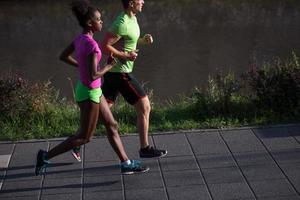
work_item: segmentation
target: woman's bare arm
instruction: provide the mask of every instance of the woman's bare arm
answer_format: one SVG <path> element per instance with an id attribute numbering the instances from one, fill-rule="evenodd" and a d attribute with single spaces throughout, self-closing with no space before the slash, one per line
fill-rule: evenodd
<path id="1" fill-rule="evenodd" d="M 75 50 L 74 44 L 72 43 L 66 47 L 61 54 L 60 53 L 59 59 L 64 62 L 73 66 L 78 67 L 78 63 L 72 56 L 72 55 Z"/>
<path id="2" fill-rule="evenodd" d="M 113 57 L 112 60 L 108 63 L 105 65 L 98 71 L 98 67 L 97 66 L 98 64 L 97 53 L 91 53 L 88 57 L 88 64 L 90 75 L 91 80 L 95 80 L 101 77 L 113 67 L 116 63 L 116 62 Z"/>

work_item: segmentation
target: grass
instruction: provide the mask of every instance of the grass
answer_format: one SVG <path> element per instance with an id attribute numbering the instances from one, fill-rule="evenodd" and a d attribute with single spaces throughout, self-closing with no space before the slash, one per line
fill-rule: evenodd
<path id="1" fill-rule="evenodd" d="M 208 87 L 200 89 L 196 88 L 188 95 L 182 95 L 179 101 L 160 104 L 153 102 L 153 93 L 149 95 L 152 105 L 150 121 L 150 132 L 180 130 L 234 127 L 291 123 L 299 123 L 300 115 L 300 67 L 298 57 L 293 53 L 290 60 L 282 61 L 278 60 L 259 67 L 255 66 L 238 78 L 234 73 L 218 73 L 208 79 Z M 8 74 L 0 78 L 0 141 L 49 138 L 70 136 L 76 132 L 79 125 L 79 109 L 77 105 L 62 98 L 50 82 L 30 84 L 27 80 L 16 74 Z M 119 125 L 120 134 L 128 134 L 136 132 L 136 111 L 121 98 L 112 110 L 113 114 Z M 99 123 L 95 135 L 102 135 L 106 133 L 104 127 Z"/>

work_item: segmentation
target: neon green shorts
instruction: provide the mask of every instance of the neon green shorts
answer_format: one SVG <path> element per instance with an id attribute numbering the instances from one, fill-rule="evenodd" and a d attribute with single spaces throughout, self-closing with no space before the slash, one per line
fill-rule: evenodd
<path id="1" fill-rule="evenodd" d="M 86 100 L 90 100 L 96 103 L 100 103 L 100 98 L 102 94 L 102 91 L 100 87 L 98 88 L 92 89 L 85 86 L 79 81 L 78 81 L 76 85 L 75 92 L 75 98 L 76 102 L 81 102 Z"/>

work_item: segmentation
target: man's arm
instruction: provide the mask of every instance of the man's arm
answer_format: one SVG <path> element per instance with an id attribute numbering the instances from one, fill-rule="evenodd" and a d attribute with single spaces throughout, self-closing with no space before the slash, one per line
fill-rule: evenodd
<path id="1" fill-rule="evenodd" d="M 154 43 L 153 42 L 153 38 L 151 34 L 145 34 L 143 37 L 139 38 L 138 43 L 140 45 L 146 45 Z"/>
<path id="2" fill-rule="evenodd" d="M 129 60 L 133 61 L 136 59 L 137 55 L 137 54 L 135 51 L 127 52 L 119 50 L 118 49 L 114 47 L 114 43 L 115 45 L 121 38 L 121 37 L 110 32 L 106 33 L 106 34 L 102 43 L 102 50 L 103 50 L 105 54 L 112 55 L 122 60 Z"/>

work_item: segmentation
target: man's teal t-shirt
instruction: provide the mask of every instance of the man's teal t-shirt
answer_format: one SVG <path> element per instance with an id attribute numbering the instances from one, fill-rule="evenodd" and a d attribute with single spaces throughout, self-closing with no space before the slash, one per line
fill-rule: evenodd
<path id="1" fill-rule="evenodd" d="M 140 29 L 137 20 L 138 19 L 134 16 L 130 17 L 124 12 L 122 12 L 115 20 L 109 30 L 112 33 L 121 37 L 121 39 L 117 42 L 116 46 L 118 46 L 117 49 L 122 51 L 129 52 L 135 50 L 137 46 L 138 40 L 140 36 Z M 134 62 L 132 61 L 126 61 L 122 63 L 118 60 L 118 61 L 115 67 L 114 67 L 109 71 L 114 72 L 129 73 L 133 71 Z"/>

